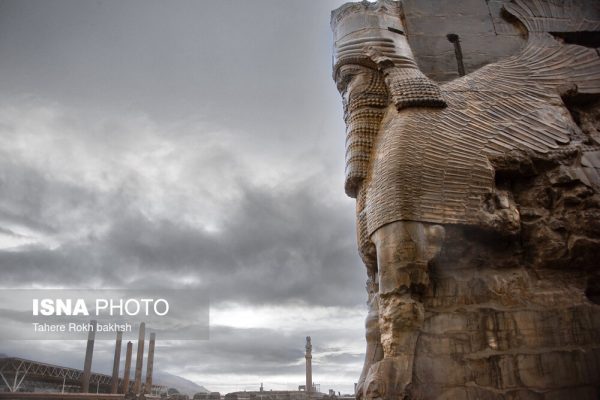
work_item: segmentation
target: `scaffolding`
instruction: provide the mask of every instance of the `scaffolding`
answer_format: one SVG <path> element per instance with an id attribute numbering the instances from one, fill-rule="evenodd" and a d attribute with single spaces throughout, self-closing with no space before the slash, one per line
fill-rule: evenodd
<path id="1" fill-rule="evenodd" d="M 56 387 L 60 387 L 60 392 L 71 391 L 74 387 L 77 391 L 80 388 L 83 374 L 83 370 L 38 362 L 19 358 L 10 357 L 8 358 L 0 358 L 0 387 L 5 386 L 11 393 L 22 391 L 26 383 L 28 391 L 37 386 L 46 385 L 51 385 Z M 95 389 L 96 393 L 110 393 L 112 376 L 106 374 L 92 373 L 90 376 L 90 389 Z M 166 390 L 165 386 L 152 384 L 152 393 L 160 393 Z M 119 387 L 122 383 L 122 379 L 119 377 Z"/>

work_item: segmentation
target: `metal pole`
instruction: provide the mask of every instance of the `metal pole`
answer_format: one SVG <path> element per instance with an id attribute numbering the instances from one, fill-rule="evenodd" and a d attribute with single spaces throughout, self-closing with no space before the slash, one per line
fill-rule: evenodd
<path id="1" fill-rule="evenodd" d="M 113 365 L 113 369 L 111 387 L 111 393 L 116 395 L 118 388 L 118 379 L 120 363 L 121 347 L 123 332 L 118 330 L 116 339 Z"/>
<path id="2" fill-rule="evenodd" d="M 85 358 L 84 365 L 84 369 L 82 377 L 81 390 L 82 393 L 89 393 L 89 384 L 91 373 L 92 360 L 96 328 L 97 323 L 94 319 L 90 323 L 90 328 L 88 334 L 88 338 Z"/>
<path id="3" fill-rule="evenodd" d="M 22 360 L 20 364 L 15 371 L 14 382 L 11 389 L 10 385 L 9 388 L 10 392 L 15 392 L 17 387 L 18 374 L 20 370 L 24 363 Z"/>

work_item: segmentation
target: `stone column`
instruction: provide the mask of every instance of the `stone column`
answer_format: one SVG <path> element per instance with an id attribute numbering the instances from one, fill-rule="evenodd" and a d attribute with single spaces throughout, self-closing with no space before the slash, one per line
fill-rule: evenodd
<path id="1" fill-rule="evenodd" d="M 118 379 L 120 364 L 121 347 L 123 332 L 118 330 L 117 334 L 115 346 L 115 351 L 113 365 L 113 371 L 111 385 L 111 393 L 116 394 L 118 390 Z"/>
<path id="2" fill-rule="evenodd" d="M 147 369 L 145 389 L 145 394 L 151 394 L 152 388 L 153 363 L 155 344 L 156 334 L 151 332 L 150 337 L 147 360 Z"/>
<path id="3" fill-rule="evenodd" d="M 306 340 L 306 352 L 305 356 L 306 360 L 306 391 L 309 397 L 312 391 L 312 352 L 311 337 L 307 335 Z"/>
<path id="4" fill-rule="evenodd" d="M 123 381 L 122 393 L 127 394 L 127 393 L 129 389 L 130 377 L 130 373 L 132 354 L 132 343 L 130 340 L 127 344 L 126 358 L 125 363 Z"/>
<path id="5" fill-rule="evenodd" d="M 415 362 L 416 345 L 425 319 L 425 309 L 421 298 L 429 285 L 428 265 L 440 253 L 445 237 L 445 228 L 439 225 L 410 221 L 397 221 L 380 227 L 371 237 L 377 247 L 379 275 L 379 325 L 384 358 L 371 366 L 365 379 L 363 389 L 364 398 L 368 399 L 381 398 L 385 400 L 411 398 L 409 385 L 413 382 L 413 370 Z"/>
<path id="6" fill-rule="evenodd" d="M 82 377 L 81 388 L 81 393 L 88 393 L 91 374 L 92 359 L 93 355 L 93 351 L 95 339 L 96 325 L 96 321 L 92 320 L 89 325 L 90 325 L 90 329 L 88 333 L 88 338 L 87 342 L 86 353 L 84 363 L 84 368 Z"/>
<path id="7" fill-rule="evenodd" d="M 135 377 L 134 388 L 134 393 L 139 395 L 141 387 L 141 381 L 143 362 L 144 345 L 145 337 L 145 322 L 140 324 L 139 332 L 138 345 L 136 363 Z"/>

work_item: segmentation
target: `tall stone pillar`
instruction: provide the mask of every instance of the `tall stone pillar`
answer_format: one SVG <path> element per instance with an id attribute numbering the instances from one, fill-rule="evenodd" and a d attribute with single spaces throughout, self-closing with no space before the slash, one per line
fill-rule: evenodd
<path id="1" fill-rule="evenodd" d="M 129 389 L 130 379 L 130 374 L 132 354 L 132 343 L 130 340 L 127 344 L 126 357 L 124 370 L 123 383 L 122 393 L 127 394 Z"/>
<path id="2" fill-rule="evenodd" d="M 151 332 L 150 337 L 147 360 L 147 368 L 145 388 L 145 394 L 151 394 L 152 384 L 153 367 L 153 363 L 155 344 L 156 334 Z"/>
<path id="3" fill-rule="evenodd" d="M 118 388 L 118 383 L 121 351 L 121 347 L 123 332 L 118 330 L 116 339 L 113 366 L 113 371 L 111 385 L 111 393 L 116 395 Z"/>
<path id="4" fill-rule="evenodd" d="M 312 352 L 311 337 L 307 335 L 306 340 L 306 352 L 305 356 L 306 360 L 306 392 L 310 398 L 312 390 Z"/>
<path id="5" fill-rule="evenodd" d="M 134 388 L 134 393 L 139 395 L 141 387 L 141 381 L 143 362 L 144 345 L 145 337 L 145 323 L 142 322 L 140 325 L 139 332 L 138 345 L 136 363 L 135 377 Z"/>
<path id="6" fill-rule="evenodd" d="M 81 388 L 82 393 L 89 393 L 89 383 L 91 375 L 91 371 L 93 352 L 95 339 L 95 335 L 97 323 L 94 319 L 90 323 L 90 329 L 88 333 L 88 338 L 87 342 L 86 353 L 84 363 L 84 368 L 82 377 Z"/>

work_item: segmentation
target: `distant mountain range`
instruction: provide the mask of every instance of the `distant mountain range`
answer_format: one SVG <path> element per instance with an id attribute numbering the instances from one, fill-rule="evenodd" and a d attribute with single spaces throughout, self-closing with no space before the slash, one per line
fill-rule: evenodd
<path id="1" fill-rule="evenodd" d="M 211 392 L 203 386 L 199 385 L 194 382 L 176 375 L 171 374 L 166 372 L 156 372 L 153 377 L 153 381 L 154 383 L 166 386 L 169 388 L 176 388 L 179 392 L 187 395 L 192 396 L 196 393 L 203 392 Z"/>
<path id="2" fill-rule="evenodd" d="M 153 383 L 165 386 L 168 388 L 174 388 L 183 394 L 188 394 L 191 398 L 195 393 L 204 392 L 206 393 L 211 392 L 203 386 L 199 385 L 194 382 L 176 375 L 165 372 L 160 372 L 156 371 L 153 375 Z M 6 358 L 10 356 L 3 353 L 0 353 L 0 358 Z M 131 371 L 131 377 L 132 379 L 135 371 Z M 142 378 L 145 382 L 145 373 Z"/>

